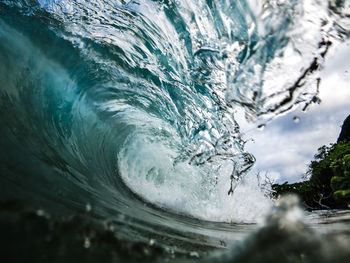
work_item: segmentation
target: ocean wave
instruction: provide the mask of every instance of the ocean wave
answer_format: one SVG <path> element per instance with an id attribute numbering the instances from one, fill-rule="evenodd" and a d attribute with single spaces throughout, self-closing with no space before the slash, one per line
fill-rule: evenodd
<path id="1" fill-rule="evenodd" d="M 255 222 L 270 210 L 271 202 L 258 187 L 253 178 L 243 178 L 254 162 L 254 157 L 244 150 L 244 140 L 234 116 L 236 109 L 243 108 L 249 120 L 265 122 L 304 103 L 305 108 L 318 101 L 319 70 L 331 45 L 348 38 L 347 5 L 341 1 L 260 1 L 256 0 L 214 1 L 67 1 L 63 0 L 41 1 L 1 1 L 0 3 L 0 59 L 1 151 L 1 199 L 24 199 L 43 206 L 56 213 L 84 213 L 88 205 L 97 218 L 110 218 L 125 225 L 122 232 L 135 231 L 131 238 L 143 240 L 157 228 L 162 228 L 160 236 L 192 242 L 194 232 L 214 247 L 224 246 L 219 241 L 226 235 L 220 227 L 209 222 Z"/>

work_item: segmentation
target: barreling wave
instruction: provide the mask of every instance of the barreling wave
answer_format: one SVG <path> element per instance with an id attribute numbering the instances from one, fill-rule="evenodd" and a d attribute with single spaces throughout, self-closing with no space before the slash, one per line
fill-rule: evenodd
<path id="1" fill-rule="evenodd" d="M 244 108 L 248 119 L 265 121 L 289 110 L 302 103 L 307 107 L 311 102 L 318 102 L 317 96 L 320 79 L 317 74 L 330 45 L 349 37 L 349 26 L 346 19 L 348 9 L 344 1 L 266 1 L 262 0 L 200 1 L 104 1 L 32 0 L 12 1 L 0 0 L 0 39 L 1 171 L 2 199 L 11 198 L 28 199 L 40 204 L 44 203 L 53 210 L 84 211 L 87 203 L 98 217 L 109 217 L 147 232 L 152 224 L 175 229 L 180 227 L 180 234 L 171 234 L 183 237 L 185 232 L 203 233 L 200 226 L 188 224 L 195 218 L 211 221 L 236 222 L 252 222 L 264 212 L 270 203 L 257 188 L 248 184 L 240 186 L 239 182 L 254 163 L 254 156 L 244 151 L 244 141 L 233 115 L 238 107 Z"/>

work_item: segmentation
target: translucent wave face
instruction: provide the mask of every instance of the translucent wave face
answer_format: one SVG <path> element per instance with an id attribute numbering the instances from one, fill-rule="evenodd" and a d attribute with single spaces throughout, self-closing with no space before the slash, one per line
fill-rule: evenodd
<path id="1" fill-rule="evenodd" d="M 300 103 L 308 104 L 318 101 L 317 96 L 319 79 L 317 73 L 331 43 L 348 35 L 347 25 L 342 16 L 346 10 L 346 5 L 323 1 L 266 1 L 262 0 L 172 1 L 56 1 L 0 1 L 1 5 L 16 9 L 20 15 L 34 17 L 48 30 L 73 50 L 79 65 L 65 65 L 62 58 L 61 63 L 74 84 L 74 107 L 71 111 L 73 123 L 89 123 L 81 127 L 72 126 L 71 137 L 75 149 L 82 149 L 77 158 L 92 155 L 86 149 L 93 149 L 91 141 L 109 150 L 98 152 L 96 160 L 109 161 L 108 165 L 102 166 L 101 183 L 106 185 L 119 175 L 133 192 L 150 202 L 183 213 L 209 220 L 234 221 L 238 218 L 254 218 L 262 212 L 269 202 L 255 186 L 253 180 L 247 179 L 241 185 L 237 184 L 254 163 L 254 157 L 244 151 L 244 142 L 234 115 L 237 107 L 244 108 L 248 119 L 255 120 L 259 118 L 265 120 L 292 109 Z M 47 49 L 43 41 L 35 40 L 42 49 Z M 85 136 L 86 141 L 78 140 L 81 133 Z M 342 29 L 333 31 L 333 24 Z M 253 208 L 249 216 L 247 206 Z M 115 171 L 111 172 L 111 166 L 116 166 Z M 61 107 L 68 104 L 63 100 Z M 60 96 L 65 96 L 64 88 Z"/>

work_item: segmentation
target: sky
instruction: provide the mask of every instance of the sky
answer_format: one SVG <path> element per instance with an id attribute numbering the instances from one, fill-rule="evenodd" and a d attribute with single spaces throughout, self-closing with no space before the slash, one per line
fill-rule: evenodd
<path id="1" fill-rule="evenodd" d="M 321 73 L 322 79 L 319 96 L 321 100 L 321 104 L 314 104 L 308 108 L 307 112 L 302 112 L 300 107 L 293 111 L 287 114 L 277 118 L 268 123 L 263 130 L 258 130 L 253 123 L 249 123 L 241 119 L 239 121 L 245 139 L 253 138 L 246 145 L 246 150 L 254 155 L 256 159 L 256 163 L 250 173 L 253 176 L 260 172 L 261 176 L 267 174 L 270 179 L 277 183 L 282 183 L 287 181 L 290 183 L 301 181 L 313 156 L 317 153 L 317 149 L 323 145 L 327 145 L 336 142 L 340 132 L 342 123 L 350 113 L 350 66 L 350 40 L 334 49 L 327 60 Z"/>

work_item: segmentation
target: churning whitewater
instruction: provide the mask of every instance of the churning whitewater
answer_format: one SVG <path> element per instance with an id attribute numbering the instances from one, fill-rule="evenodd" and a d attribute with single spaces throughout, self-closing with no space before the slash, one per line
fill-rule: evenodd
<path id="1" fill-rule="evenodd" d="M 254 163 L 254 157 L 244 150 L 245 139 L 235 119 L 236 109 L 244 109 L 247 120 L 265 122 L 302 104 L 306 107 L 317 100 L 319 82 L 318 71 L 331 44 L 339 42 L 348 37 L 347 8 L 343 1 L 225 0 L 162 0 L 108 1 L 30 0 L 14 1 L 0 0 L 0 118 L 1 199 L 24 199 L 58 213 L 93 211 L 95 218 L 111 218 L 123 226 L 119 231 L 130 239 L 146 240 L 152 233 L 165 243 L 172 239 L 215 247 L 225 247 L 228 225 L 210 222 L 256 222 L 270 209 L 271 202 L 258 187 L 255 179 L 245 176 Z M 202 237 L 193 241 L 193 234 Z"/>

